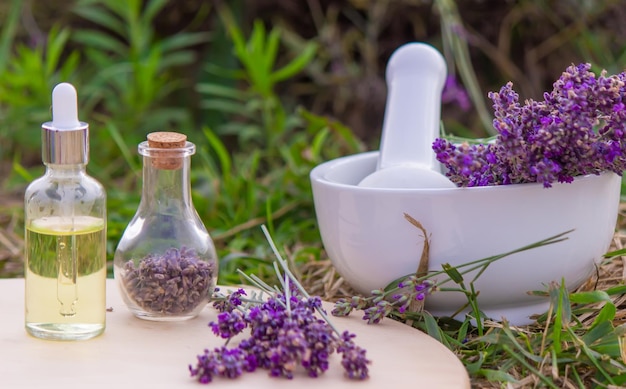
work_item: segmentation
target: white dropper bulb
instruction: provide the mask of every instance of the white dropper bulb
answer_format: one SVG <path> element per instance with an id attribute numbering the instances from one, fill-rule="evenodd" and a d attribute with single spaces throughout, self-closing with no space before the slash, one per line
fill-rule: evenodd
<path id="1" fill-rule="evenodd" d="M 68 130 L 75 129 L 81 126 L 78 117 L 77 91 L 70 83 L 60 83 L 53 89 L 52 96 L 52 126 L 61 130 L 67 129 Z"/>
<path id="2" fill-rule="evenodd" d="M 88 160 L 89 147 L 88 143 L 89 127 L 87 123 L 78 121 L 78 114 L 77 93 L 75 87 L 68 83 L 61 83 L 56 85 L 52 92 L 52 122 L 47 122 L 42 124 L 42 161 L 47 164 L 86 164 Z"/>

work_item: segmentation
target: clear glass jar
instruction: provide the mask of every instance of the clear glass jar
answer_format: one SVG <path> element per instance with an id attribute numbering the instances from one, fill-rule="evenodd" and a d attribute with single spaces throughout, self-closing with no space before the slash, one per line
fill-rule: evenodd
<path id="1" fill-rule="evenodd" d="M 156 132 L 148 135 L 148 140 L 141 143 L 137 149 L 143 157 L 143 183 L 142 196 L 137 212 L 126 228 L 116 250 L 114 258 L 114 275 L 126 305 L 137 317 L 149 320 L 166 321 L 183 320 L 195 317 L 206 305 L 215 286 L 218 269 L 218 261 L 213 242 L 192 204 L 190 177 L 190 158 L 195 152 L 195 144 L 186 141 L 186 135 L 170 132 Z"/>

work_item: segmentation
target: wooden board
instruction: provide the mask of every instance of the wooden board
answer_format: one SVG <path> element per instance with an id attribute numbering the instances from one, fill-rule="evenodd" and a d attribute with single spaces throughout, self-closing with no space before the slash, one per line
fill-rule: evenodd
<path id="1" fill-rule="evenodd" d="M 107 313 L 107 329 L 103 335 L 87 341 L 65 342 L 40 340 L 29 336 L 24 329 L 24 279 L 8 279 L 0 281 L 0 388 L 65 388 L 195 388 L 204 387 L 189 377 L 188 367 L 204 349 L 222 345 L 223 341 L 214 336 L 207 324 L 216 318 L 216 311 L 208 306 L 197 318 L 184 322 L 151 322 L 135 318 L 124 305 L 113 280 L 107 280 L 107 306 L 113 310 Z M 264 370 L 248 373 L 235 380 L 218 379 L 209 385 L 223 387 L 269 389 L 288 387 L 333 389 L 350 387 L 359 388 L 389 388 L 404 384 L 417 388 L 457 389 L 470 388 L 469 378 L 461 362 L 445 347 L 425 334 L 400 323 L 388 319 L 377 325 L 367 325 L 358 314 L 347 318 L 333 318 L 333 323 L 341 330 L 348 330 L 356 334 L 356 343 L 366 349 L 370 360 L 370 379 L 363 381 L 352 381 L 345 378 L 337 356 L 333 355 L 330 369 L 321 377 L 312 380 L 303 373 L 291 380 L 269 377 Z M 333 305 L 325 303 L 328 311 Z"/>

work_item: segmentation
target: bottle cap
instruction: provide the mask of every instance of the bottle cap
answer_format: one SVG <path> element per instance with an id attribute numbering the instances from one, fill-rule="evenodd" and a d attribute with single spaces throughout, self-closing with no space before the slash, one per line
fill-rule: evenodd
<path id="1" fill-rule="evenodd" d="M 89 127 L 87 123 L 78 121 L 77 96 L 76 90 L 70 83 L 61 83 L 54 88 L 52 94 L 52 121 L 42 124 L 42 159 L 45 164 L 87 164 L 89 155 L 89 145 L 88 141 L 89 131 Z"/>
<path id="2" fill-rule="evenodd" d="M 154 132 L 147 135 L 147 146 L 152 152 L 145 151 L 141 154 L 152 157 L 152 164 L 155 168 L 165 170 L 176 170 L 181 168 L 183 164 L 183 158 L 195 150 L 189 148 L 192 146 L 188 141 L 186 135 L 174 132 Z"/>

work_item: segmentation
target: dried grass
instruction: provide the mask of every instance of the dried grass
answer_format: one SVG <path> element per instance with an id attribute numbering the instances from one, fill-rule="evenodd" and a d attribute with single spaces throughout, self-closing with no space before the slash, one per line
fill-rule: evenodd
<path id="1" fill-rule="evenodd" d="M 596 275 L 593 276 L 577 289 L 579 291 L 606 290 L 612 287 L 624 284 L 626 280 L 626 256 L 618 256 L 604 262 L 597 268 Z M 617 227 L 609 251 L 617 250 L 626 247 L 626 203 L 621 203 L 619 211 Z M 615 325 L 619 325 L 626 322 L 626 295 L 619 295 L 614 297 L 613 301 L 617 308 L 617 312 L 615 321 Z M 590 324 L 596 316 L 595 310 L 580 317 L 584 324 Z"/>

